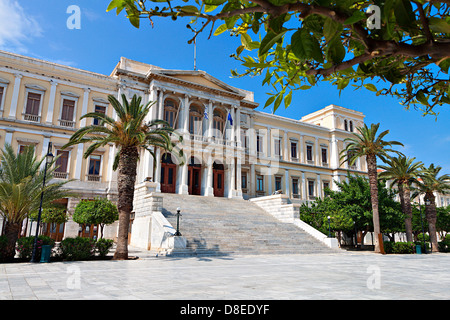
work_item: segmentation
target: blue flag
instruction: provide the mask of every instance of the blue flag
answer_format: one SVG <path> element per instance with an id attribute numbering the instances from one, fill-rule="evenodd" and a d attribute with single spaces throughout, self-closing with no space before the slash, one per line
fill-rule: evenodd
<path id="1" fill-rule="evenodd" d="M 228 118 L 226 118 L 230 121 L 230 125 L 233 125 L 233 120 L 231 116 L 231 113 L 228 113 Z"/>
<path id="2" fill-rule="evenodd" d="M 206 110 L 204 110 L 204 118 L 207 119 L 208 119 L 208 114 Z"/>

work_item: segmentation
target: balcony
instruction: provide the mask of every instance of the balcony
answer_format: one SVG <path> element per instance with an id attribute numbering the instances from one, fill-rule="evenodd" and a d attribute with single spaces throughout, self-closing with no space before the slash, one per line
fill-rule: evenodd
<path id="1" fill-rule="evenodd" d="M 101 176 L 99 175 L 88 174 L 87 177 L 87 181 L 92 182 L 100 182 L 101 180 Z"/>
<path id="2" fill-rule="evenodd" d="M 60 126 L 66 127 L 73 128 L 75 124 L 75 121 L 65 120 L 60 119 L 59 122 Z"/>
<path id="3" fill-rule="evenodd" d="M 56 179 L 67 179 L 69 174 L 67 173 L 69 172 L 59 172 L 55 171 L 54 173 L 53 171 L 53 177 Z"/>
<path id="4" fill-rule="evenodd" d="M 326 162 L 322 162 L 322 167 L 324 167 L 328 168 L 329 166 L 330 165 Z"/>
<path id="5" fill-rule="evenodd" d="M 26 121 L 36 122 L 40 122 L 40 117 L 39 115 L 27 114 L 23 114 L 23 119 Z"/>

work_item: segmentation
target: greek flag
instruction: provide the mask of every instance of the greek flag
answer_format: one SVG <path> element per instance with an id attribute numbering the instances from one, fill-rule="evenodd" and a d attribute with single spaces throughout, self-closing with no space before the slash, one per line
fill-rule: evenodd
<path id="1" fill-rule="evenodd" d="M 204 118 L 208 120 L 208 114 L 206 110 L 204 110 Z"/>
<path id="2" fill-rule="evenodd" d="M 228 118 L 227 118 L 230 122 L 231 127 L 233 125 L 233 121 L 230 111 L 228 114 Z"/>

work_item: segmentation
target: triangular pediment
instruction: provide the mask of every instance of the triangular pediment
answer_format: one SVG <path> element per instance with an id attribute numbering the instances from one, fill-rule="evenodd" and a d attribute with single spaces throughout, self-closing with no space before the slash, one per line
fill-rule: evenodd
<path id="1" fill-rule="evenodd" d="M 227 84 L 203 71 L 197 71 L 175 70 L 153 70 L 152 72 L 167 76 L 173 78 L 189 83 L 195 84 L 214 89 L 216 89 L 228 92 L 232 94 L 242 95 L 243 93 L 242 91 Z"/>

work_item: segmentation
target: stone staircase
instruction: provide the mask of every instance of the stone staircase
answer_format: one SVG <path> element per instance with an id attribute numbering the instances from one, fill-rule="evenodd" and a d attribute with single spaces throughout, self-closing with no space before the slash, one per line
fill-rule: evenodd
<path id="1" fill-rule="evenodd" d="M 177 207 L 181 207 L 180 232 L 187 241 L 186 249 L 177 252 L 173 255 L 215 255 L 238 254 L 306 254 L 339 252 L 335 249 L 331 249 L 292 223 L 284 223 L 278 220 L 258 206 L 246 200 L 172 194 L 160 194 L 163 198 L 162 213 L 175 229 L 177 224 L 176 211 Z"/>

